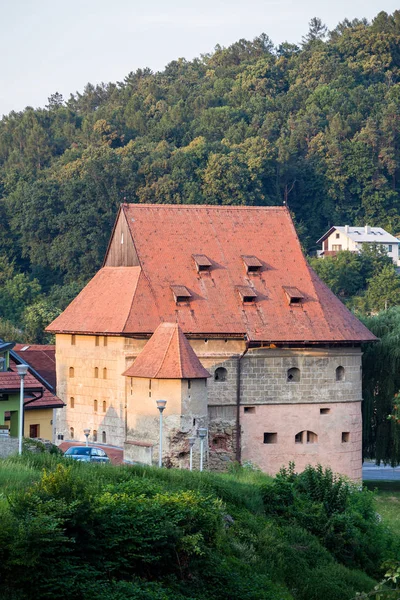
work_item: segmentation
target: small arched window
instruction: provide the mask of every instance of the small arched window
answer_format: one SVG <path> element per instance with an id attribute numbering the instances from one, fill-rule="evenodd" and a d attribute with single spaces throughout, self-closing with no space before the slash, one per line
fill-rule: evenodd
<path id="1" fill-rule="evenodd" d="M 226 381 L 227 375 L 227 370 L 223 367 L 219 367 L 215 370 L 214 375 L 214 381 L 223 382 L 221 381 Z"/>
<path id="2" fill-rule="evenodd" d="M 103 379 L 107 379 L 107 368 L 103 368 Z"/>
<path id="3" fill-rule="evenodd" d="M 73 408 L 74 408 L 74 404 L 75 402 L 74 397 L 71 397 L 70 400 L 70 407 Z"/>
<path id="4" fill-rule="evenodd" d="M 295 435 L 295 443 L 302 443 L 300 444 L 306 443 L 310 444 L 319 442 L 318 441 L 318 435 L 312 431 L 308 431 L 304 430 L 305 431 L 301 431 Z"/>
<path id="5" fill-rule="evenodd" d="M 94 411 L 97 412 L 98 408 L 98 403 L 97 399 L 94 399 Z"/>
<path id="6" fill-rule="evenodd" d="M 103 412 L 106 412 L 106 401 L 103 401 Z"/>
<path id="7" fill-rule="evenodd" d="M 74 439 L 74 428 L 72 427 L 70 427 L 70 439 Z"/>
<path id="8" fill-rule="evenodd" d="M 287 381 L 290 382 L 299 382 L 300 380 L 300 371 L 298 368 L 294 367 L 287 370 Z"/>
<path id="9" fill-rule="evenodd" d="M 93 441 L 96 442 L 97 442 L 97 430 L 93 430 Z"/>
<path id="10" fill-rule="evenodd" d="M 106 443 L 106 433 L 104 430 L 102 433 L 102 443 Z"/>
<path id="11" fill-rule="evenodd" d="M 69 377 L 72 378 L 74 377 L 74 367 L 70 367 L 69 370 Z"/>
<path id="12" fill-rule="evenodd" d="M 98 367 L 95 367 L 94 370 L 94 377 L 97 378 L 98 378 L 99 374 L 99 370 Z"/>
<path id="13" fill-rule="evenodd" d="M 345 371 L 344 367 L 340 366 L 339 365 L 336 369 L 336 381 L 344 381 L 345 379 Z"/>

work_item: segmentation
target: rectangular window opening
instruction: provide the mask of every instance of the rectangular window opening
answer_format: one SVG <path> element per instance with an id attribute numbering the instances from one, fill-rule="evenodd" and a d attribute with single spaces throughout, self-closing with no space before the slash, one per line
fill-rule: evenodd
<path id="1" fill-rule="evenodd" d="M 350 432 L 342 432 L 342 443 L 346 443 L 350 441 Z"/>
<path id="2" fill-rule="evenodd" d="M 72 334 L 71 337 L 71 345 L 75 345 L 76 343 L 76 338 L 75 334 Z"/>
<path id="3" fill-rule="evenodd" d="M 252 255 L 244 255 L 241 257 L 246 268 L 247 273 L 257 273 L 261 271 L 262 269 L 263 264 L 262 263 L 256 256 Z"/>
<path id="4" fill-rule="evenodd" d="M 265 432 L 264 435 L 264 444 L 272 444 L 277 443 L 277 433 L 275 432 Z"/>
<path id="5" fill-rule="evenodd" d="M 320 414 L 323 415 L 329 414 L 331 409 L 329 408 L 320 408 Z"/>
<path id="6" fill-rule="evenodd" d="M 289 286 L 283 286 L 283 289 L 285 293 L 289 303 L 289 305 L 301 305 L 304 299 L 304 295 L 301 293 L 297 287 Z"/>
<path id="7" fill-rule="evenodd" d="M 198 272 L 207 272 L 211 270 L 212 264 L 211 262 L 206 255 L 200 254 L 193 254 L 192 257 L 194 259 L 196 267 Z"/>
<path id="8" fill-rule="evenodd" d="M 244 413 L 248 413 L 253 414 L 256 412 L 256 408 L 254 407 L 244 407 Z"/>
<path id="9" fill-rule="evenodd" d="M 171 285 L 171 289 L 174 295 L 175 301 L 177 304 L 180 303 L 184 303 L 188 302 L 191 298 L 192 296 L 188 289 L 184 286 L 178 285 Z"/>
<path id="10" fill-rule="evenodd" d="M 248 286 L 238 286 L 237 288 L 243 303 L 250 304 L 250 303 L 254 303 L 256 301 L 257 295 L 255 291 L 252 287 Z"/>

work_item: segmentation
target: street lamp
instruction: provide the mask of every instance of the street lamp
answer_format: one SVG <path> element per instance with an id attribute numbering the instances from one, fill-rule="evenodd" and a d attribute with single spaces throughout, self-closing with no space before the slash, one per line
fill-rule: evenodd
<path id="1" fill-rule="evenodd" d="M 205 428 L 199 428 L 198 430 L 198 434 L 200 438 L 200 471 L 203 471 L 203 462 L 204 444 L 204 440 L 207 435 L 208 430 Z"/>
<path id="2" fill-rule="evenodd" d="M 84 434 L 86 438 L 86 448 L 88 445 L 88 438 L 91 430 L 89 429 L 91 428 L 85 428 L 84 430 Z"/>
<path id="3" fill-rule="evenodd" d="M 20 401 L 19 412 L 18 435 L 18 447 L 19 455 L 23 454 L 22 453 L 22 441 L 23 435 L 24 413 L 24 378 L 28 371 L 28 365 L 24 364 L 21 364 L 16 366 L 18 373 L 20 377 Z"/>
<path id="4" fill-rule="evenodd" d="M 190 463 L 189 467 L 190 471 L 192 471 L 193 463 L 193 447 L 195 443 L 196 439 L 195 437 L 189 437 L 188 440 L 190 448 Z"/>
<path id="5" fill-rule="evenodd" d="M 167 402 L 166 400 L 157 400 L 156 403 L 158 409 L 160 414 L 159 419 L 159 467 L 162 467 L 162 445 L 163 423 L 163 412 L 166 406 Z"/>

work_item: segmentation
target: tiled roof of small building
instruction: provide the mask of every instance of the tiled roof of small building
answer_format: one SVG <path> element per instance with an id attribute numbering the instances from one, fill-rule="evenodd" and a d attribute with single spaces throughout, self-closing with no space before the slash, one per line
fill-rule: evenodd
<path id="1" fill-rule="evenodd" d="M 249 341 L 279 343 L 349 343 L 376 340 L 373 335 L 334 295 L 312 272 L 303 254 L 288 210 L 284 207 L 253 207 L 174 205 L 135 205 L 123 204 L 119 216 L 126 221 L 133 241 L 136 266 L 108 266 L 101 269 L 72 303 L 47 329 L 51 332 L 129 335 L 148 335 L 153 333 L 161 322 L 177 322 L 187 336 L 246 337 Z M 296 287 L 303 297 L 300 305 L 294 307 L 288 303 L 283 287 Z M 242 256 L 255 256 L 263 267 L 255 273 L 248 273 Z M 239 286 L 251 286 L 256 294 L 255 301 L 246 304 L 238 292 Z M 197 272 L 194 255 L 205 255 L 212 264 L 204 273 Z M 184 286 L 190 294 L 186 302 L 178 302 L 170 286 Z"/>
<path id="2" fill-rule="evenodd" d="M 178 325 L 171 323 L 162 323 L 158 327 L 132 365 L 123 375 L 133 377 L 140 377 L 152 379 L 187 379 L 206 378 L 210 376 L 209 372 L 203 367 L 187 339 Z"/>
<path id="3" fill-rule="evenodd" d="M 24 379 L 24 404 L 27 404 L 26 409 L 45 408 L 60 408 L 64 406 L 64 402 L 53 393 L 47 389 L 28 371 Z M 20 389 L 20 377 L 16 369 L 16 364 L 14 360 L 10 360 L 10 371 L 0 372 L 0 393 L 18 393 Z M 32 401 L 32 394 L 40 394 L 42 391 L 42 396 Z"/>
<path id="4" fill-rule="evenodd" d="M 56 388 L 56 375 L 55 352 L 55 345 L 40 345 L 16 344 L 13 350 L 23 361 L 28 363 L 32 367 L 52 386 L 55 391 Z"/>

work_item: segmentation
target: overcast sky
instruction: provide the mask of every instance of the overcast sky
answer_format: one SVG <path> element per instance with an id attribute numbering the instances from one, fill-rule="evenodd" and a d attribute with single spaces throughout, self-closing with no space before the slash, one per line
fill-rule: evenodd
<path id="1" fill-rule="evenodd" d="M 154 70 L 160 70 L 170 61 L 180 57 L 189 59 L 211 51 L 217 43 L 226 46 L 241 38 L 251 39 L 265 31 L 276 45 L 284 41 L 299 42 L 308 29 L 308 21 L 317 15 L 331 28 L 345 18 L 373 18 L 381 9 L 390 13 L 399 8 L 393 0 L 172 0 L 0 0 L 0 116 L 14 110 L 18 111 L 28 106 L 44 106 L 52 93 L 58 91 L 67 99 L 70 93 L 82 90 L 87 82 L 95 83 L 123 80 L 124 76 L 140 67 L 149 67 Z"/>

